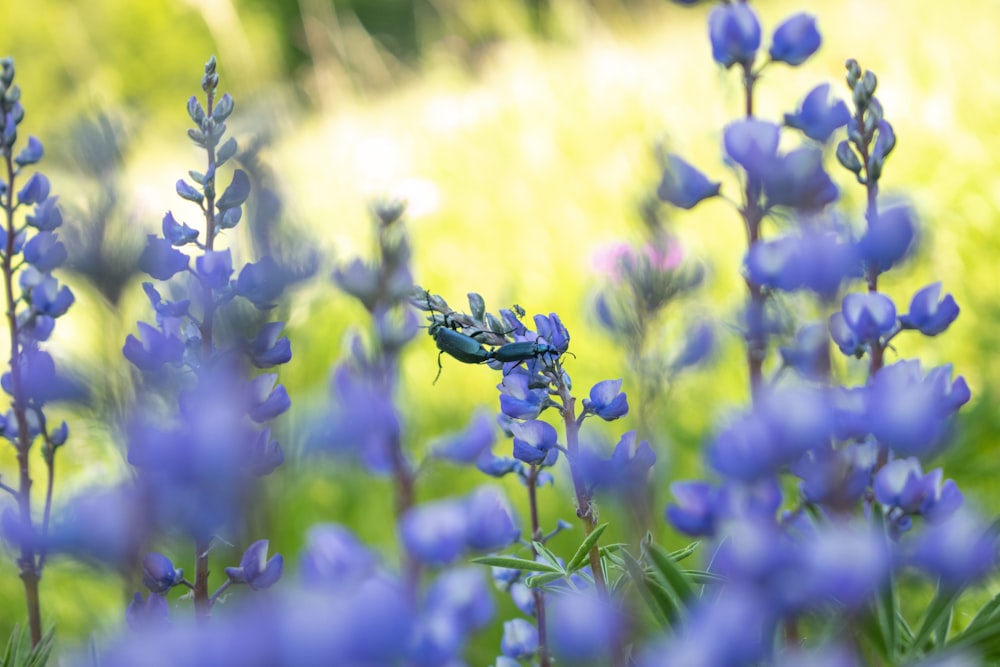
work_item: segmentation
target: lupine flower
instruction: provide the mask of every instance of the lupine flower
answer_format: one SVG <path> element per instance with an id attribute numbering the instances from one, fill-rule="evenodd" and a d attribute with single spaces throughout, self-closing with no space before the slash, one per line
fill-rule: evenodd
<path id="1" fill-rule="evenodd" d="M 787 126 L 800 130 L 808 137 L 820 143 L 826 143 L 837 128 L 844 127 L 850 120 L 850 113 L 845 103 L 840 99 L 830 102 L 830 93 L 831 89 L 829 84 L 821 84 L 808 93 L 797 112 L 792 114 L 785 114 L 784 121 Z"/>
<path id="2" fill-rule="evenodd" d="M 833 391 L 834 419 L 834 437 L 839 441 L 860 440 L 868 436 L 870 432 L 867 416 L 868 386 L 850 388 L 844 387 L 835 387 Z"/>
<path id="3" fill-rule="evenodd" d="M 890 518 L 896 519 L 912 515 L 921 515 L 933 522 L 944 520 L 960 508 L 963 502 L 963 497 L 953 480 L 943 481 L 943 470 L 938 468 L 924 475 L 919 460 L 913 457 L 904 459 L 896 459 L 883 466 L 875 477 L 873 485 L 873 491 L 878 502 L 891 509 Z"/>
<path id="4" fill-rule="evenodd" d="M 483 551 L 492 551 L 499 550 L 511 545 L 518 539 L 520 532 L 511 507 L 506 498 L 497 488 L 485 486 L 477 489 L 464 499 L 467 518 L 466 544 L 469 549 Z"/>
<path id="5" fill-rule="evenodd" d="M 263 325 L 257 335 L 248 343 L 246 351 L 251 361 L 255 367 L 263 369 L 269 368 L 286 363 L 291 359 L 291 349 L 289 339 L 285 337 L 278 338 L 284 326 L 284 322 L 270 322 Z"/>
<path id="6" fill-rule="evenodd" d="M 760 178 L 770 168 L 778 149 L 780 131 L 780 127 L 770 122 L 750 118 L 733 122 L 724 128 L 724 148 L 727 155 L 738 164 L 753 178 Z"/>
<path id="7" fill-rule="evenodd" d="M 142 593 L 136 592 L 126 611 L 126 622 L 133 631 L 154 630 L 159 629 L 168 624 L 170 618 L 169 605 L 165 597 L 156 593 L 150 593 L 148 598 L 144 599 Z"/>
<path id="8" fill-rule="evenodd" d="M 773 61 L 784 62 L 792 66 L 800 65 L 819 49 L 821 38 L 816 26 L 816 18 L 804 13 L 799 13 L 785 20 L 774 32 L 769 54 Z"/>
<path id="9" fill-rule="evenodd" d="M 908 313 L 900 317 L 901 326 L 906 329 L 915 329 L 928 336 L 935 336 L 945 331 L 957 317 L 959 313 L 959 308 L 954 299 L 950 294 L 939 300 L 942 286 L 941 282 L 937 282 L 923 288 L 916 293 L 912 299 Z"/>
<path id="10" fill-rule="evenodd" d="M 244 552 L 239 567 L 226 567 L 225 571 L 231 582 L 248 584 L 253 590 L 260 590 L 268 588 L 280 579 L 283 569 L 283 558 L 280 553 L 267 560 L 269 541 L 265 539 L 254 542 Z"/>
<path id="11" fill-rule="evenodd" d="M 872 470 L 877 460 L 877 448 L 870 442 L 856 443 L 837 449 L 817 449 L 790 466 L 790 471 L 802 480 L 801 487 L 802 495 L 810 502 L 836 510 L 848 510 L 854 508 L 869 484 Z"/>
<path id="12" fill-rule="evenodd" d="M 625 415 L 628 411 L 628 406 L 626 394 L 620 391 L 623 380 L 606 380 L 598 383 L 590 389 L 590 398 L 583 401 L 584 409 L 606 421 L 612 421 Z"/>
<path id="13" fill-rule="evenodd" d="M 178 223 L 171 212 L 167 212 L 162 221 L 162 228 L 163 238 L 169 241 L 172 246 L 179 247 L 196 241 L 199 235 L 199 231 L 190 227 L 185 223 Z"/>
<path id="14" fill-rule="evenodd" d="M 714 353 L 717 346 L 716 333 L 714 327 L 707 321 L 698 321 L 688 326 L 685 337 L 683 347 L 671 363 L 672 368 L 679 369 L 695 366 L 708 360 Z"/>
<path id="15" fill-rule="evenodd" d="M 839 644 L 825 644 L 818 647 L 807 648 L 799 647 L 790 647 L 778 656 L 774 667 L 863 667 L 861 660 L 848 648 Z"/>
<path id="16" fill-rule="evenodd" d="M 749 249 L 746 260 L 747 274 L 755 284 L 785 291 L 808 289 L 825 298 L 831 298 L 837 294 L 844 281 L 858 274 L 860 266 L 859 257 L 854 244 L 841 241 L 833 230 L 810 230 L 797 234 L 783 236 L 773 240 L 756 243 Z"/>
<path id="17" fill-rule="evenodd" d="M 881 586 L 890 573 L 890 556 L 884 537 L 868 529 L 845 525 L 819 527 L 812 536 L 806 538 L 796 551 L 796 563 L 782 575 L 788 577 L 781 588 L 781 593 L 789 593 L 796 598 L 799 608 L 818 608 L 832 601 L 849 609 L 856 609 L 867 601 Z"/>
<path id="18" fill-rule="evenodd" d="M 735 64 L 751 65 L 761 42 L 761 29 L 756 15 L 747 3 L 737 2 L 717 5 L 709 15 L 709 33 L 714 61 L 727 68 Z"/>
<path id="19" fill-rule="evenodd" d="M 711 181 L 703 174 L 681 158 L 672 154 L 668 156 L 668 163 L 657 192 L 660 199 L 680 208 L 689 210 L 704 200 L 718 195 L 721 187 L 721 183 Z"/>
<path id="20" fill-rule="evenodd" d="M 259 262 L 246 264 L 233 284 L 233 290 L 236 294 L 245 298 L 261 310 L 273 308 L 284 291 L 286 279 L 282 270 L 270 255 L 266 255 Z"/>
<path id="21" fill-rule="evenodd" d="M 784 365 L 794 368 L 801 375 L 806 379 L 817 380 L 827 377 L 830 373 L 831 365 L 827 327 L 822 323 L 812 323 L 802 326 L 797 332 L 792 345 L 779 347 L 779 351 Z"/>
<path id="22" fill-rule="evenodd" d="M 468 515 L 461 502 L 453 500 L 441 500 L 412 507 L 403 517 L 399 527 L 400 537 L 408 553 L 428 564 L 435 565 L 444 565 L 454 562 L 464 551 L 467 543 Z"/>
<path id="23" fill-rule="evenodd" d="M 488 413 L 480 411 L 473 418 L 466 430 L 462 432 L 444 439 L 432 448 L 433 456 L 461 464 L 472 464 L 479 460 L 482 455 L 490 450 L 496 439 L 496 429 Z"/>
<path id="24" fill-rule="evenodd" d="M 513 419 L 533 419 L 539 415 L 548 398 L 545 388 L 536 388 L 531 386 L 531 375 L 520 368 L 513 368 L 497 387 L 501 391 L 500 404 L 502 413 Z"/>
<path id="25" fill-rule="evenodd" d="M 364 580 L 374 573 L 377 561 L 375 555 L 366 547 L 346 528 L 333 524 L 315 524 L 308 530 L 305 547 L 300 557 L 300 573 L 307 585 L 353 585 Z"/>
<path id="26" fill-rule="evenodd" d="M 169 558 L 157 552 L 150 552 L 143 559 L 143 584 L 153 593 L 162 594 L 179 584 L 183 578 L 183 570 L 175 568 Z"/>
<path id="27" fill-rule="evenodd" d="M 916 234 L 915 214 L 912 209 L 906 206 L 897 206 L 879 212 L 875 221 L 869 221 L 869 226 L 858 245 L 862 258 L 868 266 L 876 268 L 879 273 L 884 272 L 904 259 L 910 253 Z"/>
<path id="28" fill-rule="evenodd" d="M 548 630 L 553 652 L 557 659 L 572 664 L 583 662 L 602 662 L 609 659 L 613 647 L 619 643 L 624 624 L 620 613 L 610 601 L 600 599 L 592 588 L 576 592 L 570 592 L 552 596 L 547 603 Z"/>
<path id="29" fill-rule="evenodd" d="M 997 535 L 969 511 L 961 511 L 954 514 L 946 521 L 928 526 L 920 535 L 916 536 L 909 555 L 909 562 L 931 575 L 939 578 L 941 586 L 949 590 L 959 590 L 983 578 L 996 569 L 997 561 Z"/>
<path id="30" fill-rule="evenodd" d="M 897 328 L 896 309 L 890 298 L 877 292 L 847 294 L 842 303 L 842 310 L 832 315 L 829 322 L 830 332 L 833 339 L 844 354 L 859 356 L 867 346 L 877 342 L 895 332 Z"/>
<path id="31" fill-rule="evenodd" d="M 513 446 L 513 454 L 515 458 L 529 464 L 553 465 L 558 454 L 558 449 L 556 449 L 557 434 L 555 428 L 548 423 L 535 420 L 519 423 L 511 423 L 511 429 L 514 435 Z"/>
<path id="32" fill-rule="evenodd" d="M 521 659 L 531 658 L 538 649 L 538 630 L 534 625 L 523 619 L 513 619 L 504 623 L 501 647 L 503 655 L 510 658 Z"/>
<path id="33" fill-rule="evenodd" d="M 815 147 L 808 146 L 793 150 L 772 160 L 761 175 L 767 200 L 768 206 L 786 206 L 809 211 L 819 210 L 836 200 L 839 195 L 838 189 L 822 167 L 822 151 Z"/>
<path id="34" fill-rule="evenodd" d="M 158 280 L 168 280 L 177 273 L 188 267 L 189 259 L 187 255 L 175 249 L 169 240 L 160 238 L 150 234 L 147 238 L 147 243 L 138 260 L 138 265 L 141 270 Z"/>
<path id="35" fill-rule="evenodd" d="M 181 340 L 173 336 L 165 335 L 155 328 L 143 322 L 138 322 L 137 325 L 141 339 L 129 334 L 126 339 L 122 352 L 126 359 L 141 370 L 154 371 L 162 368 L 165 364 L 179 362 L 183 357 L 185 347 Z"/>
<path id="36" fill-rule="evenodd" d="M 666 518 L 676 529 L 685 534 L 693 537 L 710 536 L 714 534 L 716 527 L 716 518 L 718 493 L 709 482 L 699 480 L 675 482 L 670 485 L 671 492 L 676 500 L 676 504 L 669 505 L 666 510 Z"/>
<path id="37" fill-rule="evenodd" d="M 904 456 L 927 456 L 937 451 L 947 436 L 952 419 L 958 408 L 970 399 L 970 391 L 963 377 L 951 380 L 952 369 L 950 365 L 934 368 L 924 376 L 919 361 L 902 360 L 882 369 L 870 382 L 867 407 L 867 417 L 872 434 L 885 446 Z"/>

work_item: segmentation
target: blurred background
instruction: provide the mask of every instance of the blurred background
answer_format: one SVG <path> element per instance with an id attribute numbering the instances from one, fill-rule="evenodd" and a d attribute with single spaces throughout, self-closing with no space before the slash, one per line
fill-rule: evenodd
<path id="1" fill-rule="evenodd" d="M 720 128 L 741 113 L 740 81 L 712 63 L 706 25 L 710 3 L 687 9 L 661 0 L 125 0 L 49 1 L 5 6 L 0 52 L 14 57 L 27 115 L 21 131 L 39 137 L 46 147 L 45 170 L 63 206 L 72 269 L 62 274 L 78 297 L 49 348 L 92 389 L 87 405 L 65 407 L 72 437 L 58 459 L 57 505 L 83 489 L 110 483 L 129 474 L 117 425 L 131 393 L 133 370 L 120 354 L 124 337 L 151 314 L 134 263 L 147 233 L 156 233 L 167 209 L 194 226 L 197 211 L 175 197 L 174 183 L 204 161 L 187 137 L 186 100 L 199 92 L 204 62 L 215 53 L 224 90 L 237 100 L 230 124 L 241 144 L 240 164 L 271 194 L 251 200 L 254 244 L 234 234 L 233 245 L 319 251 L 316 276 L 294 288 L 280 308 L 295 355 L 280 373 L 294 404 L 279 426 L 290 459 L 266 481 L 266 499 L 256 511 L 251 538 L 266 536 L 292 563 L 308 526 L 318 521 L 344 521 L 369 542 L 394 550 L 390 523 L 371 519 L 392 513 L 387 484 L 336 464 L 319 465 L 296 458 L 298 422 L 325 403 L 330 366 L 344 352 L 343 333 L 368 326 L 360 309 L 328 280 L 334 265 L 371 252 L 368 205 L 376 196 L 406 198 L 416 282 L 464 310 L 466 291 L 482 293 L 491 311 L 517 302 L 531 314 L 558 311 L 573 337 L 568 367 L 581 396 L 598 380 L 628 376 L 629 352 L 598 326 L 593 294 L 611 279 L 600 270 L 609 245 L 645 241 L 643 218 L 660 179 L 655 146 L 667 146 L 737 193 L 720 157 Z M 915 289 L 939 279 L 962 307 L 962 316 L 942 338 L 900 337 L 897 357 L 921 357 L 927 366 L 952 362 L 973 388 L 973 402 L 963 410 L 955 446 L 938 461 L 974 501 L 993 513 L 1000 507 L 997 397 L 1000 375 L 1000 143 L 1000 13 L 994 0 L 942 3 L 762 0 L 756 4 L 766 36 L 789 14 L 804 9 L 816 15 L 825 44 L 803 68 L 769 67 L 758 89 L 758 115 L 778 121 L 815 85 L 829 81 L 844 98 L 843 63 L 850 56 L 879 75 L 879 96 L 900 141 L 881 181 L 884 194 L 913 201 L 924 225 L 916 259 L 883 279 L 883 288 L 904 309 Z M 679 377 L 638 415 L 593 428 L 613 443 L 623 431 L 639 427 L 658 452 L 654 508 L 661 513 L 672 480 L 701 474 L 699 447 L 717 417 L 746 400 L 746 371 L 741 344 L 731 327 L 745 292 L 738 269 L 745 243 L 740 221 L 728 203 L 717 199 L 691 212 L 658 211 L 688 261 L 705 272 L 701 286 L 671 306 L 657 326 L 673 342 L 688 321 L 711 314 L 718 319 L 722 348 L 714 364 Z M 431 338 L 419 337 L 404 357 L 407 442 L 418 453 L 437 435 L 462 428 L 477 407 L 497 408 L 495 371 L 445 360 L 442 378 L 432 387 L 438 356 Z M 136 583 L 96 568 L 56 561 L 42 580 L 43 613 L 66 641 L 116 628 Z M 0 569 L 0 638 L 23 618 L 23 594 L 9 550 Z M 459 491 L 485 481 L 478 473 L 433 465 L 419 486 L 421 499 Z M 562 481 L 544 492 L 544 522 L 574 518 L 569 489 Z M 831 157 L 830 170 L 842 188 L 844 211 L 860 223 L 864 192 Z M 239 559 L 239 551 L 221 549 L 216 570 Z M 481 665 L 495 656 L 496 637 L 485 639 Z M 0 455 L 0 475 L 12 473 L 13 454 Z M 683 543 L 653 519 L 666 544 Z M 515 483 L 507 491 L 520 507 L 524 496 Z M 573 549 L 579 528 L 555 550 Z M 175 552 L 175 564 L 190 569 L 192 559 Z M 858 367 L 843 363 L 844 377 L 858 377 Z"/>

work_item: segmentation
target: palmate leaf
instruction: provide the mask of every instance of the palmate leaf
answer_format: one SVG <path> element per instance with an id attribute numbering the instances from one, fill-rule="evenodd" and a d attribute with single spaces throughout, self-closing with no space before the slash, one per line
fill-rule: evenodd
<path id="1" fill-rule="evenodd" d="M 647 573 L 641 564 L 629 552 L 623 552 L 623 558 L 626 569 L 634 586 L 659 622 L 665 627 L 670 627 L 679 615 L 680 609 L 679 605 L 664 588 Z"/>
<path id="2" fill-rule="evenodd" d="M 569 572 L 573 572 L 583 567 L 588 561 L 589 554 L 592 548 L 597 542 L 609 524 L 605 522 L 593 530 L 584 540 L 578 548 L 573 556 L 567 564 L 565 569 Z"/>
<path id="3" fill-rule="evenodd" d="M 486 556 L 472 559 L 471 562 L 498 567 L 520 570 L 525 570 L 544 573 L 552 573 L 561 576 L 565 574 L 562 570 L 549 564 L 510 556 Z"/>
<path id="4" fill-rule="evenodd" d="M 646 551 L 654 571 L 661 578 L 662 582 L 677 600 L 685 604 L 692 600 L 696 597 L 695 584 L 689 575 L 678 568 L 670 553 L 655 543 L 649 543 Z"/>

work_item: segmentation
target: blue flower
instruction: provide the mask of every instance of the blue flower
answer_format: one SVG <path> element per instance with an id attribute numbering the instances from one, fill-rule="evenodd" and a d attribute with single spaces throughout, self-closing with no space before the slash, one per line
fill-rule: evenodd
<path id="1" fill-rule="evenodd" d="M 850 120 L 850 112 L 845 103 L 840 99 L 830 102 L 830 84 L 821 84 L 808 93 L 798 112 L 784 115 L 784 121 L 787 126 L 800 130 L 808 137 L 820 143 L 826 143 L 835 130 L 846 125 Z"/>
<path id="2" fill-rule="evenodd" d="M 611 421 L 626 415 L 628 411 L 627 395 L 620 391 L 623 379 L 601 381 L 592 387 L 590 391 L 590 398 L 583 401 L 584 410 L 597 416 L 606 421 Z"/>
<path id="3" fill-rule="evenodd" d="M 873 484 L 874 497 L 884 506 L 891 509 L 890 518 L 898 521 L 900 516 L 921 515 L 932 521 L 940 521 L 948 517 L 960 508 L 963 502 L 963 496 L 953 480 L 943 481 L 943 470 L 938 468 L 924 475 L 919 459 L 912 458 L 896 459 L 883 466 L 876 475 Z"/>
<path id="4" fill-rule="evenodd" d="M 727 155 L 738 164 L 753 178 L 760 178 L 770 167 L 776 155 L 780 137 L 780 127 L 776 124 L 751 118 L 733 122 L 726 126 L 723 137 L 724 148 Z"/>
<path id="5" fill-rule="evenodd" d="M 797 66 L 801 64 L 819 49 L 821 42 L 821 38 L 816 26 L 816 18 L 804 13 L 799 13 L 784 21 L 774 32 L 769 53 L 772 60 L 778 62 L 784 62 L 792 66 Z"/>
<path id="6" fill-rule="evenodd" d="M 622 613 L 608 600 L 601 600 L 592 588 L 552 596 L 547 604 L 546 613 L 548 620 L 548 637 L 552 645 L 552 650 L 557 659 L 568 664 L 576 664 L 608 661 L 614 646 L 620 641 L 623 628 Z"/>
<path id="7" fill-rule="evenodd" d="M 657 192 L 660 199 L 680 208 L 689 210 L 702 201 L 718 195 L 721 187 L 721 183 L 711 181 L 703 174 L 678 156 L 672 154 L 668 156 L 668 163 Z"/>
<path id="8" fill-rule="evenodd" d="M 150 592 L 160 594 L 165 593 L 175 586 L 181 583 L 183 579 L 183 570 L 174 568 L 173 564 L 169 558 L 157 552 L 150 552 L 143 559 L 143 583 Z"/>
<path id="9" fill-rule="evenodd" d="M 443 500 L 419 505 L 408 510 L 401 520 L 399 527 L 400 536 L 407 553 L 430 565 L 446 565 L 454 562 L 465 551 L 467 539 L 467 512 L 462 503 L 452 500 Z"/>
<path id="10" fill-rule="evenodd" d="M 543 388 L 532 387 L 531 376 L 521 368 L 516 368 L 505 376 L 503 380 L 497 387 L 501 392 L 500 403 L 502 413 L 513 419 L 533 419 L 539 415 L 548 398 L 547 391 Z"/>
<path id="11" fill-rule="evenodd" d="M 61 266 L 66 260 L 68 255 L 65 247 L 54 232 L 40 231 L 25 243 L 23 250 L 24 261 L 33 266 L 40 272 L 47 273 Z"/>
<path id="12" fill-rule="evenodd" d="M 147 238 L 147 243 L 138 260 L 138 265 L 141 270 L 158 280 L 169 280 L 172 276 L 188 267 L 189 257 L 174 248 L 169 240 L 150 235 Z"/>
<path id="13" fill-rule="evenodd" d="M 280 579 L 283 571 L 283 558 L 279 553 L 268 560 L 268 553 L 269 541 L 265 539 L 252 543 L 244 552 L 239 567 L 226 567 L 225 572 L 231 582 L 248 584 L 253 590 L 262 590 L 270 587 Z"/>
<path id="14" fill-rule="evenodd" d="M 218 290 L 228 285 L 230 277 L 233 271 L 231 252 L 229 248 L 219 251 L 206 251 L 196 258 L 195 265 L 196 274 L 209 289 Z"/>
<path id="15" fill-rule="evenodd" d="M 435 457 L 442 458 L 460 464 L 472 464 L 479 460 L 484 453 L 488 452 L 496 440 L 497 435 L 495 425 L 487 412 L 480 411 L 475 416 L 465 431 L 447 438 L 433 447 L 432 452 Z"/>
<path id="16" fill-rule="evenodd" d="M 61 226 L 63 221 L 60 209 L 58 207 L 58 197 L 49 197 L 35 206 L 34 212 L 26 216 L 25 220 L 28 225 L 40 231 L 51 231 Z"/>
<path id="17" fill-rule="evenodd" d="M 276 262 L 270 255 L 266 255 L 259 262 L 246 264 L 241 271 L 233 286 L 235 293 L 247 299 L 259 309 L 266 310 L 274 307 L 285 288 L 285 277 L 283 272 Z"/>
<path id="18" fill-rule="evenodd" d="M 184 343 L 175 336 L 164 334 L 159 330 L 143 322 L 137 322 L 140 338 L 128 334 L 122 352 L 126 359 L 141 370 L 153 371 L 161 368 L 168 363 L 175 363 L 182 360 L 184 353 Z"/>
<path id="19" fill-rule="evenodd" d="M 945 331 L 957 317 L 959 313 L 959 308 L 952 295 L 949 294 L 939 301 L 942 286 L 941 282 L 936 282 L 921 289 L 914 296 L 910 304 L 909 313 L 900 317 L 901 326 L 905 329 L 915 329 L 928 336 L 935 336 Z"/>
<path id="20" fill-rule="evenodd" d="M 709 536 L 715 534 L 716 526 L 718 493 L 710 483 L 700 480 L 675 482 L 670 485 L 670 490 L 677 502 L 668 506 L 666 510 L 666 518 L 673 527 L 684 534 L 694 537 Z"/>
<path id="21" fill-rule="evenodd" d="M 377 565 L 377 557 L 346 528 L 335 524 L 313 524 L 307 533 L 305 546 L 300 557 L 300 570 L 307 585 L 320 585 L 351 586 L 373 574 Z"/>
<path id="22" fill-rule="evenodd" d="M 468 549 L 482 551 L 495 551 L 503 549 L 517 541 L 521 531 L 514 517 L 513 511 L 506 498 L 496 487 L 484 486 L 477 489 L 467 496 L 464 501 L 467 514 L 467 530 L 466 541 Z"/>
<path id="23" fill-rule="evenodd" d="M 727 68 L 735 64 L 751 65 L 761 42 L 761 29 L 757 17 L 746 2 L 736 2 L 717 5 L 709 15 L 709 34 L 714 61 Z"/>
<path id="24" fill-rule="evenodd" d="M 164 217 L 162 221 L 162 228 L 163 238 L 169 241 L 172 246 L 182 246 L 196 241 L 200 232 L 190 227 L 185 223 L 178 223 L 174 218 L 170 211 Z"/>
<path id="25" fill-rule="evenodd" d="M 892 301 L 886 295 L 876 292 L 854 293 L 846 295 L 842 303 L 842 310 L 832 315 L 829 322 L 831 335 L 844 354 L 858 356 L 862 354 L 865 347 L 893 334 L 897 329 L 896 309 Z"/>
<path id="26" fill-rule="evenodd" d="M 292 354 L 289 340 L 286 336 L 278 338 L 284 326 L 284 322 L 276 321 L 264 324 L 256 336 L 248 342 L 246 351 L 253 365 L 258 368 L 265 369 L 286 363 L 291 360 Z"/>
<path id="27" fill-rule="evenodd" d="M 511 423 L 511 430 L 514 434 L 513 447 L 513 454 L 515 458 L 526 463 L 536 465 L 542 464 L 547 465 L 553 464 L 558 453 L 556 448 L 557 434 L 555 428 L 548 423 L 536 420 L 532 420 L 521 423 Z"/>
<path id="28" fill-rule="evenodd" d="M 515 619 L 504 622 L 501 644 L 501 649 L 504 656 L 516 659 L 524 659 L 532 657 L 538 649 L 539 636 L 537 628 L 529 622 L 523 619 Z"/>
<path id="29" fill-rule="evenodd" d="M 823 168 L 822 151 L 816 147 L 808 146 L 796 149 L 771 161 L 767 169 L 763 171 L 762 176 L 768 206 L 786 206 L 811 211 L 819 210 L 836 200 L 840 194 L 838 189 Z"/>
<path id="30" fill-rule="evenodd" d="M 862 258 L 868 266 L 876 268 L 879 273 L 884 272 L 904 259 L 910 253 L 916 234 L 915 214 L 909 206 L 897 206 L 879 212 L 875 220 L 869 222 L 869 226 L 858 245 Z"/>
<path id="31" fill-rule="evenodd" d="M 20 205 L 40 204 L 48 198 L 50 191 L 50 183 L 47 177 L 43 174 L 39 172 L 35 172 L 29 178 L 18 193 L 18 201 Z"/>
<path id="32" fill-rule="evenodd" d="M 983 578 L 995 570 L 997 563 L 997 536 L 994 528 L 987 526 L 969 511 L 960 511 L 944 522 L 931 525 L 914 541 L 909 559 L 911 563 L 939 579 L 942 587 L 950 591 L 959 590 Z"/>

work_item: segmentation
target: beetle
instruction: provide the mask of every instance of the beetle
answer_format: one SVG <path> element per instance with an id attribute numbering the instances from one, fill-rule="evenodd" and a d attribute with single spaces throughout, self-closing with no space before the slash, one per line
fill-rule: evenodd
<path id="1" fill-rule="evenodd" d="M 475 339 L 456 330 L 442 325 L 432 327 L 432 334 L 439 351 L 438 362 L 439 370 L 434 380 L 435 384 L 442 371 L 441 354 L 446 353 L 462 363 L 473 364 L 485 363 L 494 357 L 494 352 L 487 349 Z"/>
<path id="2" fill-rule="evenodd" d="M 493 351 L 492 358 L 503 363 L 524 361 L 553 353 L 559 355 L 558 350 L 547 343 L 535 341 L 519 341 L 505 344 Z"/>

